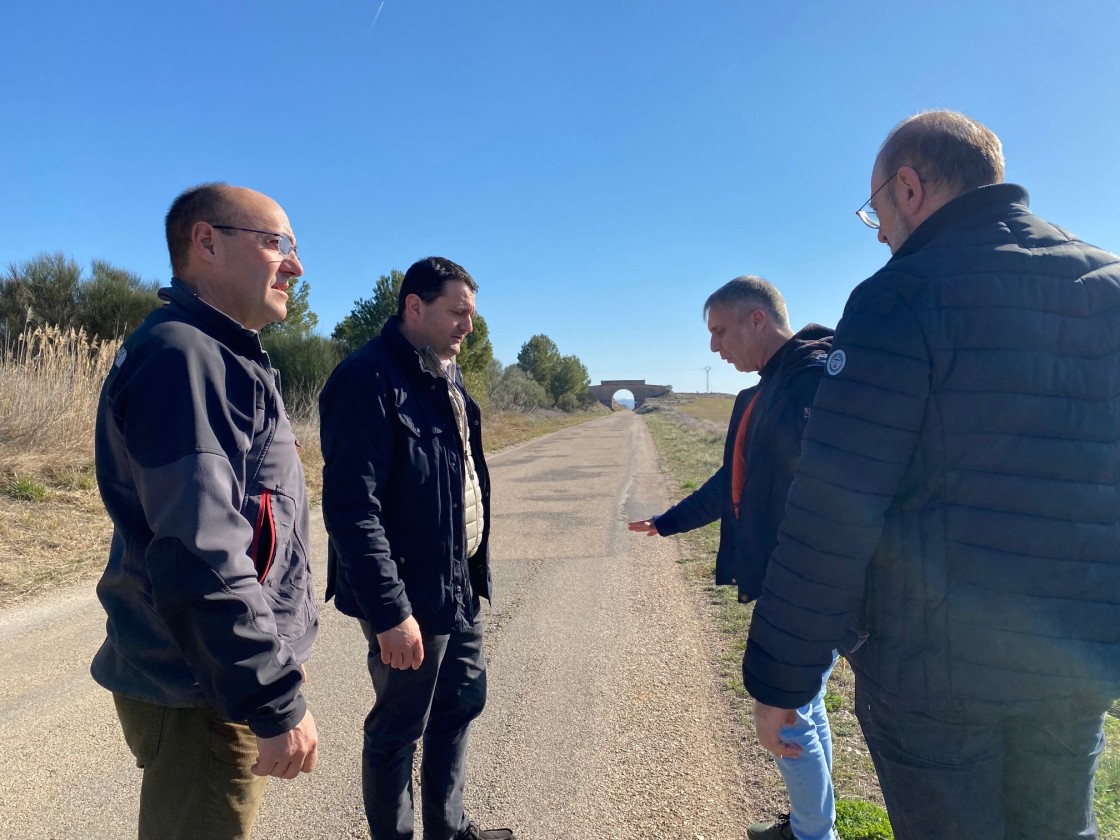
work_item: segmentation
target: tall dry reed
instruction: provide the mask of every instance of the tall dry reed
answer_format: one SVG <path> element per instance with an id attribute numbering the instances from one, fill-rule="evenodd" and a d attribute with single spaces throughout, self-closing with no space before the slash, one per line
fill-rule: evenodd
<path id="1" fill-rule="evenodd" d="M 84 465 L 92 461 L 95 414 L 101 385 L 121 344 L 121 340 L 91 341 L 82 330 L 41 327 L 27 330 L 9 348 L 0 348 L 0 473 L 10 473 L 21 469 L 66 468 Z"/>

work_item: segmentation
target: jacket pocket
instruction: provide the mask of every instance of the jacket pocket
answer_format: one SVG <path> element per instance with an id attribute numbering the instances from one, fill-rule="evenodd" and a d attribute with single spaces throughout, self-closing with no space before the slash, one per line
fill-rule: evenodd
<path id="1" fill-rule="evenodd" d="M 398 412 L 397 417 L 404 428 L 414 436 L 418 438 L 422 436 L 419 426 L 412 418 L 405 414 Z"/>
<path id="2" fill-rule="evenodd" d="M 399 410 L 395 415 L 400 428 L 398 440 L 401 446 L 393 455 L 409 473 L 408 480 L 401 485 L 408 495 L 426 496 L 434 491 L 431 484 L 436 475 L 440 449 L 445 443 L 444 431 L 436 416 L 430 413 L 414 409 L 410 414 Z M 410 504 L 419 503 L 420 499 L 402 499 L 397 501 Z"/>
<path id="3" fill-rule="evenodd" d="M 253 541 L 250 550 L 250 555 L 253 560 L 257 575 L 258 582 L 263 582 L 267 575 L 275 559 L 277 550 L 277 536 L 272 493 L 269 489 L 262 489 L 259 508 L 255 525 Z"/>
<path id="4" fill-rule="evenodd" d="M 164 718 L 167 710 L 162 706 L 133 699 L 114 692 L 113 699 L 123 731 L 126 744 L 134 756 L 138 768 L 144 768 L 155 761 L 159 753 L 164 729 Z"/>

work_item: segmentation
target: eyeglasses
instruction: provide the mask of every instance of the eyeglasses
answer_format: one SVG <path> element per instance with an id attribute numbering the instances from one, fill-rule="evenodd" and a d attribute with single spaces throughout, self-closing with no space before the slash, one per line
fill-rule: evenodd
<path id="1" fill-rule="evenodd" d="M 291 237 L 284 233 L 273 232 L 226 225 L 212 225 L 213 228 L 221 230 L 231 230 L 256 233 L 272 237 L 277 237 L 276 249 L 283 257 L 296 256 L 298 259 L 298 246 L 295 245 Z"/>
<path id="2" fill-rule="evenodd" d="M 871 202 L 879 192 L 891 182 L 898 175 L 897 170 L 894 174 L 880 185 L 866 202 L 856 211 L 856 214 L 864 224 L 873 229 L 879 229 L 880 223 L 876 211 L 870 207 Z"/>

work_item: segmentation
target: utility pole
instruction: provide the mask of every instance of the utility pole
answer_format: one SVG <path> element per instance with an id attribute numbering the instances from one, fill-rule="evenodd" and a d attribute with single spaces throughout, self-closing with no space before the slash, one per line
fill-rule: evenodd
<path id="1" fill-rule="evenodd" d="M 710 394 L 709 373 L 711 369 L 711 366 L 705 366 L 703 369 L 706 375 L 706 393 Z"/>

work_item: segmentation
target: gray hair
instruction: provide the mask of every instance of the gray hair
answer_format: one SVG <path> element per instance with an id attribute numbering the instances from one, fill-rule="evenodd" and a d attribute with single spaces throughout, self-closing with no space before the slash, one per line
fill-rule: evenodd
<path id="1" fill-rule="evenodd" d="M 923 181 L 948 188 L 954 196 L 979 187 L 1004 182 L 1004 160 L 1001 142 L 993 132 L 980 123 L 959 112 L 947 110 L 932 110 L 917 114 L 900 122 L 886 137 L 876 159 L 882 178 L 890 177 L 903 166 L 911 166 Z"/>
<path id="2" fill-rule="evenodd" d="M 788 311 L 783 297 L 771 283 L 760 277 L 752 275 L 744 275 L 731 280 L 711 294 L 706 301 L 703 308 L 703 315 L 706 320 L 711 309 L 718 307 L 731 307 L 742 317 L 757 309 L 764 310 L 776 326 L 782 329 L 789 329 Z"/>

